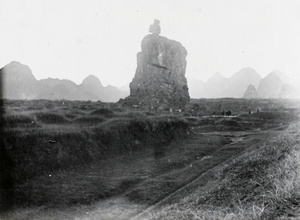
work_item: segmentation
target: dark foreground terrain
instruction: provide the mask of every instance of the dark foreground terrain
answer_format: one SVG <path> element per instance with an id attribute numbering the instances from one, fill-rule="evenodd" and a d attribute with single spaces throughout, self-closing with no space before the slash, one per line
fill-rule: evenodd
<path id="1" fill-rule="evenodd" d="M 299 142 L 300 136 L 299 111 L 300 103 L 296 100 L 280 100 L 205 99 L 192 101 L 185 109 L 170 109 L 166 107 L 151 109 L 141 106 L 134 108 L 115 103 L 37 100 L 33 101 L 3 100 L 3 116 L 1 120 L 3 127 L 3 147 L 1 155 L 5 155 L 1 169 L 1 219 L 187 219 L 271 219 L 283 217 L 296 218 L 300 200 L 299 167 L 300 155 Z M 221 114 L 229 110 L 233 113 L 227 116 Z"/>

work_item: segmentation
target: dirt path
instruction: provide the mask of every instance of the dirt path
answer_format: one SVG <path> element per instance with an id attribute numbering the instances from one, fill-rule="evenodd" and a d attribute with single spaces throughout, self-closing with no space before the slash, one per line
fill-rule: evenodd
<path id="1" fill-rule="evenodd" d="M 227 133 L 223 132 L 223 135 L 228 136 L 232 136 L 232 138 L 233 142 L 222 147 L 216 152 L 211 156 L 203 158 L 200 162 L 204 160 L 214 160 L 214 158 L 219 157 L 222 152 L 231 151 L 232 149 L 236 149 L 230 153 L 233 155 L 225 158 L 220 162 L 213 167 L 209 169 L 195 177 L 185 185 L 171 193 L 156 203 L 148 207 L 144 210 L 130 218 L 129 220 L 144 220 L 148 219 L 147 216 L 151 215 L 151 212 L 156 209 L 163 205 L 171 202 L 174 203 L 174 201 L 181 199 L 183 195 L 184 195 L 188 192 L 193 190 L 193 189 L 205 184 L 210 181 L 212 176 L 214 175 L 214 171 L 225 164 L 233 158 L 231 157 L 235 157 L 239 154 L 247 150 L 249 150 L 259 145 L 259 141 L 256 140 L 257 136 L 267 138 L 269 132 L 265 132 L 259 135 L 257 134 L 253 137 L 253 133 L 249 139 L 249 133 L 239 132 L 239 134 L 233 137 L 231 133 Z M 243 144 L 242 141 L 246 141 L 248 144 L 244 147 L 238 149 L 237 146 Z M 217 134 L 214 132 L 210 134 Z M 248 138 L 248 140 L 244 140 Z"/>

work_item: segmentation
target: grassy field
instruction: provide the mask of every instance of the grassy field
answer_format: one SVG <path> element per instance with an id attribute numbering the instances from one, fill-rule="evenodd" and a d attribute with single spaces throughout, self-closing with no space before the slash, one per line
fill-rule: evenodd
<path id="1" fill-rule="evenodd" d="M 1 162 L 1 219 L 73 219 L 77 217 L 81 219 L 128 219 L 139 214 L 147 219 L 243 219 L 270 218 L 285 215 L 289 207 L 300 205 L 295 183 L 298 166 L 296 160 L 299 137 L 297 124 L 300 104 L 295 100 L 263 100 L 217 99 L 215 100 L 192 100 L 185 109 L 151 109 L 141 106 L 137 109 L 115 103 L 34 100 L 30 101 L 3 100 L 2 128 L 3 136 L 1 151 L 5 157 Z M 233 114 L 229 117 L 223 117 L 219 114 L 221 110 L 232 110 Z M 285 184 L 289 184 L 287 188 L 280 190 Z M 291 193 L 291 184 L 294 188 Z M 148 209 L 152 211 L 143 212 Z"/>
<path id="2" fill-rule="evenodd" d="M 146 149 L 156 147 L 157 154 L 159 154 L 159 148 L 169 142 L 185 134 L 189 127 L 182 117 L 163 116 L 151 117 L 146 116 L 142 113 L 113 112 L 107 108 L 103 108 L 100 103 L 99 108 L 91 106 L 84 106 L 81 102 L 77 107 L 76 103 L 67 104 L 59 102 L 51 103 L 53 102 L 41 100 L 30 104 L 24 101 L 22 106 L 16 101 L 11 103 L 15 105 L 8 105 L 4 115 L 4 136 L 3 141 L 13 165 L 13 181 L 16 186 L 14 189 L 15 199 L 14 204 L 19 205 L 40 205 L 49 203 L 54 204 L 58 203 L 53 195 L 47 196 L 43 195 L 48 191 L 43 187 L 48 185 L 47 182 L 50 176 L 54 179 L 52 173 L 63 170 L 67 172 L 74 172 L 83 167 L 88 166 L 99 161 L 105 161 L 113 158 L 140 152 L 146 151 Z M 65 203 L 75 203 L 79 201 L 90 201 L 89 197 L 83 200 L 81 196 L 77 199 L 66 197 Z M 102 197 L 101 191 L 99 195 L 94 195 L 95 198 Z M 46 106 L 42 110 L 40 106 Z"/>

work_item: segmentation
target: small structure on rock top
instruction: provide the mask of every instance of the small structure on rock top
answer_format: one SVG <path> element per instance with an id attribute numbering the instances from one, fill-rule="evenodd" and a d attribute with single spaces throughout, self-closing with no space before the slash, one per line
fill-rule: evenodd
<path id="1" fill-rule="evenodd" d="M 150 24 L 149 32 L 155 34 L 159 35 L 161 30 L 160 27 L 160 21 L 156 19 L 155 19 L 153 24 L 151 26 Z"/>
<path id="2" fill-rule="evenodd" d="M 172 105 L 175 106 L 184 106 L 190 99 L 188 90 L 187 81 L 185 74 L 187 62 L 186 63 L 187 50 L 178 42 L 165 37 L 159 36 L 160 32 L 159 20 L 154 20 L 154 24 L 150 26 L 149 30 L 152 34 L 145 36 L 141 44 L 142 51 L 137 54 L 137 66 L 135 75 L 130 85 L 130 97 L 127 98 L 127 101 L 132 100 L 143 100 L 143 103 L 146 103 L 154 105 L 160 105 L 165 104 L 168 106 Z"/>

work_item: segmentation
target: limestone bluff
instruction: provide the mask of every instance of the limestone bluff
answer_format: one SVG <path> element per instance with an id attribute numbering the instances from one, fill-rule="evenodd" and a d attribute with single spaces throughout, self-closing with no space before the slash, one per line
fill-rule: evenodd
<path id="1" fill-rule="evenodd" d="M 187 50 L 178 42 L 158 35 L 160 32 L 159 21 L 155 20 L 154 24 L 150 26 L 149 31 L 153 33 L 144 37 L 141 44 L 141 51 L 137 55 L 137 66 L 134 78 L 130 84 L 130 97 L 126 100 L 138 100 L 151 105 L 160 104 L 165 104 L 169 106 L 183 106 L 190 101 L 187 83 L 187 80 L 185 76 L 187 61 L 186 63 Z"/>

